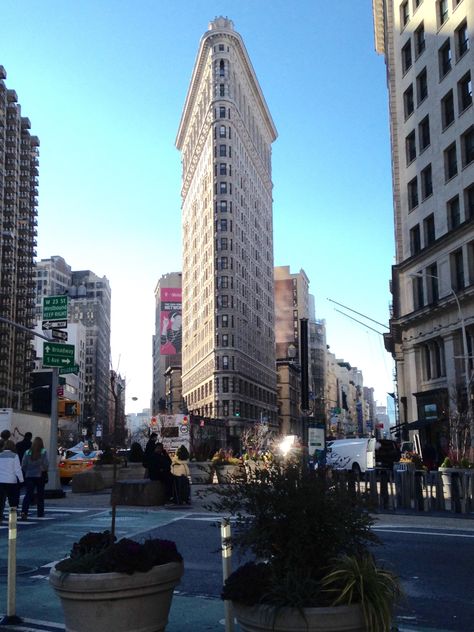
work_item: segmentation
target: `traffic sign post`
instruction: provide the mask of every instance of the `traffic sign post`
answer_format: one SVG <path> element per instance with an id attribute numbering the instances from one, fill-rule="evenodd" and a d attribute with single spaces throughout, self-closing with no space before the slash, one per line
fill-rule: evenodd
<path id="1" fill-rule="evenodd" d="M 44 342 L 43 345 L 43 367 L 69 367 L 74 365 L 75 345 L 48 342 Z"/>

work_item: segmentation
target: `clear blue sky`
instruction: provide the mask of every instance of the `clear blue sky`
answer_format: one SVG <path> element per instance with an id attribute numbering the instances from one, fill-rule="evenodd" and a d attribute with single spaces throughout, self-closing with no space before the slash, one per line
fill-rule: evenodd
<path id="1" fill-rule="evenodd" d="M 388 112 L 384 59 L 374 52 L 372 0 L 325 2 L 317 0 L 222 0 L 3 0 L 0 25 L 0 62 L 7 71 L 7 86 L 17 91 L 23 115 L 28 116 L 41 142 L 39 192 L 38 258 L 62 255 L 74 269 L 90 269 L 109 278 L 112 289 L 112 363 L 128 380 L 127 409 L 130 413 L 148 406 L 151 393 L 151 339 L 154 327 L 154 287 L 161 274 L 181 269 L 180 157 L 174 142 L 200 39 L 211 19 L 218 15 L 229 16 L 244 40 L 280 137 L 273 145 L 275 265 L 290 265 L 292 273 L 304 268 L 316 299 L 317 317 L 326 319 L 330 350 L 363 371 L 365 385 L 375 387 L 377 399 L 385 404 L 385 393 L 392 390 L 392 364 L 381 337 L 337 312 L 329 297 L 386 324 L 390 300 L 388 286 L 394 250 Z"/>

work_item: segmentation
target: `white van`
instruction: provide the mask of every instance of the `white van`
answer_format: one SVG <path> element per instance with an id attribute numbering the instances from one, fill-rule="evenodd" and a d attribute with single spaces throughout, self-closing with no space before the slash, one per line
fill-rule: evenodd
<path id="1" fill-rule="evenodd" d="M 376 446 L 376 438 L 352 438 L 338 440 L 328 441 L 326 459 L 327 464 L 335 469 L 351 470 L 356 474 L 375 468 L 376 464 L 376 458 L 375 454 Z"/>

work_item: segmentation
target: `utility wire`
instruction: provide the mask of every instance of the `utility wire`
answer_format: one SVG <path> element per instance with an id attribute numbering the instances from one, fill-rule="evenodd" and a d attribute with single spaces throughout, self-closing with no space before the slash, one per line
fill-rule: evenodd
<path id="1" fill-rule="evenodd" d="M 359 315 L 368 320 L 380 325 L 381 326 L 387 329 L 390 329 L 389 326 L 379 322 L 355 310 L 336 301 L 329 298 L 327 298 L 327 300 L 336 304 L 350 311 Z M 335 310 L 338 311 L 340 310 Z M 361 321 L 356 321 L 359 322 Z M 381 332 L 376 332 L 379 333 Z"/>
<path id="2" fill-rule="evenodd" d="M 342 311 L 335 308 L 334 308 L 336 312 L 338 312 L 342 314 L 360 324 L 369 329 L 382 336 L 385 334 L 369 326 L 365 323 L 347 314 Z"/>

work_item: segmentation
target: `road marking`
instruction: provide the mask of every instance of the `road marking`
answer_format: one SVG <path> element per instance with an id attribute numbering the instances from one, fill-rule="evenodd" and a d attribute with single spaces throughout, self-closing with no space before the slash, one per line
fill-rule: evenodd
<path id="1" fill-rule="evenodd" d="M 474 538 L 474 534 L 452 533 L 430 531 L 406 530 L 398 529 L 382 528 L 374 527 L 373 530 L 381 532 L 401 534 L 420 535 L 426 535 L 444 537 Z"/>

